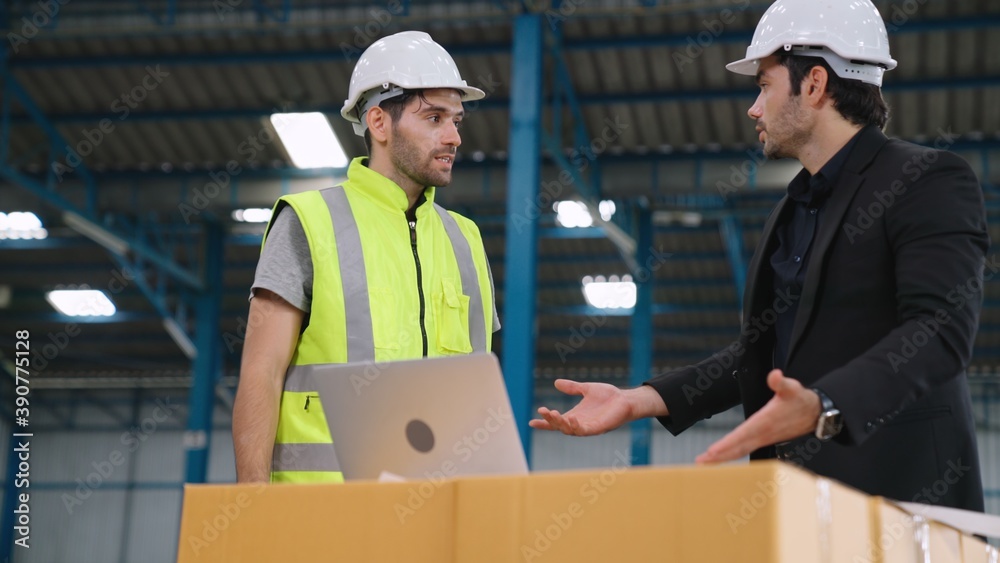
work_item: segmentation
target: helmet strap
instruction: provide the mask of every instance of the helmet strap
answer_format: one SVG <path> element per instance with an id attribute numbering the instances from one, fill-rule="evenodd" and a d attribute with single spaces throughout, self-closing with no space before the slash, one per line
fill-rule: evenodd
<path id="1" fill-rule="evenodd" d="M 858 61 L 847 60 L 828 48 L 816 46 L 801 46 L 785 45 L 784 50 L 798 56 L 806 56 L 823 58 L 829 64 L 831 69 L 840 77 L 849 80 L 855 80 L 875 85 L 881 87 L 885 68 L 881 65 Z"/>
<path id="2" fill-rule="evenodd" d="M 360 96 L 356 106 L 356 110 L 358 114 L 359 122 L 353 124 L 355 133 L 359 136 L 364 136 L 365 131 L 367 130 L 366 115 L 371 108 L 376 107 L 385 100 L 403 95 L 407 90 L 393 84 L 385 83 L 379 87 L 367 91 Z"/>

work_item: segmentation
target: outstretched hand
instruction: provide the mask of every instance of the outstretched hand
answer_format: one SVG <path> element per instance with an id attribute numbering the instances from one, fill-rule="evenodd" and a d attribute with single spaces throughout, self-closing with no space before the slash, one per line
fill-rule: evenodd
<path id="1" fill-rule="evenodd" d="M 626 423 L 641 417 L 659 414 L 666 414 L 666 409 L 657 393 L 648 387 L 641 387 L 637 389 L 623 390 L 612 385 L 601 383 L 583 383 L 565 379 L 557 379 L 554 386 L 563 393 L 582 396 L 582 401 L 565 414 L 543 407 L 538 408 L 538 413 L 542 418 L 529 421 L 531 428 L 546 430 L 556 430 L 568 435 L 585 436 L 601 434 L 615 429 Z"/>
<path id="2" fill-rule="evenodd" d="M 775 394 L 764 407 L 727 435 L 713 444 L 702 454 L 696 458 L 696 463 L 717 463 L 735 460 L 745 456 L 757 449 L 790 440 L 808 433 L 814 429 L 821 412 L 821 404 L 818 395 L 813 391 L 804 387 L 799 381 L 784 376 L 781 370 L 772 370 L 768 375 L 767 384 Z"/>

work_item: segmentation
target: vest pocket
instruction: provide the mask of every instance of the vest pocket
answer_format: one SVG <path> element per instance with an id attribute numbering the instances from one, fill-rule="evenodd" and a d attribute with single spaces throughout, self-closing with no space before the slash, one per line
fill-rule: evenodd
<path id="1" fill-rule="evenodd" d="M 453 280 L 445 278 L 442 282 L 441 291 L 434 296 L 434 304 L 437 328 L 437 339 L 439 351 L 443 354 L 465 354 L 473 352 L 469 332 L 469 311 L 470 297 L 461 293 Z"/>
<path id="2" fill-rule="evenodd" d="M 373 338 L 373 343 L 376 348 L 387 350 L 397 350 L 401 347 L 399 343 L 400 329 L 399 311 L 397 311 L 395 295 L 391 289 L 386 287 L 371 287 L 369 291 L 369 300 L 372 318 Z"/>

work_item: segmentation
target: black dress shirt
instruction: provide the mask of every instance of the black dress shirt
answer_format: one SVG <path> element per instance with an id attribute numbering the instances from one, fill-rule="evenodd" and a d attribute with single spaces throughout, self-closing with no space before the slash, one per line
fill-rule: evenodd
<path id="1" fill-rule="evenodd" d="M 774 273 L 773 280 L 775 293 L 801 296 L 810 257 L 810 251 L 822 213 L 823 205 L 839 178 L 841 170 L 857 140 L 857 134 L 813 176 L 804 168 L 788 185 L 789 204 L 784 211 L 775 230 L 778 241 L 777 247 L 769 260 Z M 774 358 L 775 369 L 784 369 L 788 357 L 792 332 L 798 307 L 797 299 L 782 313 L 778 313 L 775 329 L 776 336 Z"/>

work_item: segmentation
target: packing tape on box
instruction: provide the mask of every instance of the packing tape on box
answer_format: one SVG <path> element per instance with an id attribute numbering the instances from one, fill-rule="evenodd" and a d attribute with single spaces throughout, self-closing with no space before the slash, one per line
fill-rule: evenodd
<path id="1" fill-rule="evenodd" d="M 997 549 L 990 545 L 986 545 L 986 548 L 988 556 L 988 563 L 1000 563 L 1000 553 Z"/>
<path id="2" fill-rule="evenodd" d="M 914 535 L 914 539 L 916 546 L 920 563 L 931 563 L 930 538 L 930 523 L 923 515 L 913 515 Z"/>
<path id="3" fill-rule="evenodd" d="M 832 563 L 831 531 L 833 521 L 832 514 L 832 510 L 831 489 L 830 482 L 824 478 L 819 478 L 816 480 L 817 486 L 817 512 L 819 524 L 819 544 L 820 552 L 823 563 Z"/>

